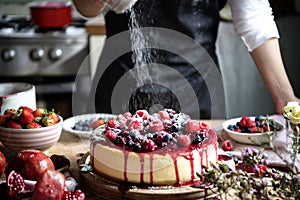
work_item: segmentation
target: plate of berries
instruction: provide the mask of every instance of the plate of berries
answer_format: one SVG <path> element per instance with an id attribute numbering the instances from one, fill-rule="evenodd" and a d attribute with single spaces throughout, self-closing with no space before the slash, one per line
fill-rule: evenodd
<path id="1" fill-rule="evenodd" d="M 271 137 L 274 133 L 274 132 L 281 131 L 284 127 L 284 125 L 278 121 L 274 119 L 270 118 L 266 116 L 258 115 L 260 116 L 246 116 L 235 118 L 228 120 L 223 123 L 223 128 L 227 133 L 230 137 L 232 139 L 239 143 L 259 145 L 264 144 L 268 144 L 272 141 L 270 141 Z"/>
<path id="2" fill-rule="evenodd" d="M 90 138 L 90 136 L 97 127 L 102 126 L 108 121 L 113 118 L 116 118 L 117 116 L 113 114 L 98 113 L 94 113 L 92 114 L 87 114 L 79 115 L 66 119 L 63 124 L 63 131 L 68 132 L 74 135 L 85 138 Z"/>

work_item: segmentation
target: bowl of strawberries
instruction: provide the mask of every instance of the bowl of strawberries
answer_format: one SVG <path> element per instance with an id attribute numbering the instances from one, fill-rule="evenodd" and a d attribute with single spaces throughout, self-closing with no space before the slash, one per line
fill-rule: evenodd
<path id="1" fill-rule="evenodd" d="M 246 116 L 235 118 L 228 120 L 223 123 L 223 130 L 225 130 L 230 137 L 232 139 L 240 143 L 257 145 L 268 144 L 273 141 L 270 141 L 271 137 L 274 133 L 274 132 L 281 131 L 284 127 L 284 125 L 278 121 L 274 119 L 266 117 L 267 116 L 258 115 L 260 116 Z"/>
<path id="2" fill-rule="evenodd" d="M 49 110 L 42 108 L 38 108 L 34 110 L 25 106 L 21 106 L 17 109 L 9 109 L 5 110 L 4 114 L 0 115 L 0 140 L 5 147 L 11 150 L 16 152 L 20 151 L 24 149 L 32 149 L 45 150 L 51 147 L 57 142 L 61 135 L 63 122 L 63 118 L 53 110 Z"/>

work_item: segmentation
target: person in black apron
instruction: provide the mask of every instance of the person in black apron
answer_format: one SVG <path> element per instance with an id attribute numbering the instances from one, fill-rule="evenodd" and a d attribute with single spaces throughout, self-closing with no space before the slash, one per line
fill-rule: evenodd
<path id="1" fill-rule="evenodd" d="M 160 27 L 175 30 L 187 35 L 197 41 L 209 54 L 213 60 L 217 65 L 217 57 L 215 53 L 215 43 L 217 35 L 219 19 L 219 11 L 224 5 L 226 1 L 213 0 L 215 1 L 186 1 L 178 0 L 156 1 L 138 0 L 131 10 L 123 14 L 117 14 L 110 10 L 105 16 L 107 39 L 117 34 L 128 30 L 131 23 L 131 11 L 135 12 L 135 19 L 140 27 Z M 179 56 L 163 50 L 156 50 L 153 52 L 149 51 L 150 57 L 152 62 L 165 64 L 172 67 L 185 77 L 191 85 L 196 94 L 201 118 L 211 118 L 211 99 L 206 85 L 200 74 L 189 63 Z M 95 97 L 96 112 L 105 113 L 112 113 L 111 104 L 112 92 L 118 80 L 126 73 L 135 66 L 132 51 L 115 60 L 104 72 L 98 84 Z M 159 105 L 164 108 L 170 108 L 176 110 L 182 110 L 182 109 L 175 94 L 168 88 L 156 83 L 149 83 L 137 88 L 132 94 L 129 104 L 129 111 L 133 113 L 135 111 L 141 109 L 149 110 L 154 105 Z M 219 117 L 224 118 L 224 112 Z M 102 51 L 106 52 L 106 45 Z"/>
<path id="2" fill-rule="evenodd" d="M 110 11 L 105 14 L 107 40 L 129 29 L 132 22 L 132 12 L 134 12 L 135 19 L 139 28 L 152 27 L 164 28 L 176 31 L 186 35 L 194 40 L 202 46 L 208 54 L 216 66 L 218 66 L 218 62 L 215 50 L 215 46 L 220 18 L 219 15 L 219 10 L 226 4 L 226 0 L 155 0 L 151 1 L 147 0 L 137 0 L 131 9 L 121 14 Z M 179 101 L 178 96 L 171 90 L 163 85 L 155 83 L 150 83 L 139 86 L 133 92 L 129 88 L 125 88 L 124 95 L 130 94 L 128 106 L 122 107 L 121 102 L 115 103 L 113 101 L 123 95 L 114 96 L 113 91 L 122 77 L 136 66 L 133 52 L 126 52 L 110 63 L 103 72 L 101 57 L 95 77 L 101 76 L 100 79 L 95 79 L 93 83 L 95 95 L 92 99 L 95 106 L 95 111 L 102 113 L 114 113 L 113 108 L 115 106 L 121 106 L 115 113 L 121 113 L 128 110 L 132 113 L 139 109 L 145 109 L 150 110 L 155 105 L 159 105 L 164 108 L 171 108 L 175 110 L 182 110 L 183 108 Z M 183 75 L 191 86 L 194 93 L 195 93 L 197 106 L 194 104 L 184 105 L 191 108 L 185 109 L 190 111 L 199 106 L 200 118 L 225 118 L 225 104 L 224 91 L 220 92 L 219 99 L 221 106 L 214 103 L 211 97 L 212 93 L 207 84 L 207 80 L 196 70 L 192 64 L 182 57 L 171 52 L 160 49 L 146 49 L 147 53 L 151 58 L 151 62 L 166 65 Z M 106 43 L 101 56 L 104 60 L 108 53 L 113 54 L 109 49 L 112 45 Z M 187 54 L 192 53 L 194 49 L 187 48 L 182 50 Z M 122 42 L 126 41 L 131 42 L 130 34 L 129 36 L 123 38 Z M 76 6 L 80 8 L 80 0 L 74 0 Z M 179 83 L 177 89 L 185 90 L 185 87 L 181 88 Z M 89 15 L 94 16 L 91 8 Z M 119 46 L 114 44 L 117 52 Z M 297 97 L 293 96 L 294 100 Z M 191 116 L 198 118 L 198 116 Z"/>

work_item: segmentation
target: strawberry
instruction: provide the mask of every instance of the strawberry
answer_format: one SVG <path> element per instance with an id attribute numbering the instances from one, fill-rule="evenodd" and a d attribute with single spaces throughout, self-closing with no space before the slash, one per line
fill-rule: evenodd
<path id="1" fill-rule="evenodd" d="M 191 144 L 191 140 L 189 136 L 187 135 L 179 135 L 179 138 L 178 136 L 177 141 L 181 146 L 186 147 L 190 145 Z"/>
<path id="2" fill-rule="evenodd" d="M 100 126 L 104 124 L 104 120 L 103 119 L 99 119 L 95 121 L 94 121 L 87 126 L 94 129 L 95 129 Z"/>
<path id="3" fill-rule="evenodd" d="M 10 118 L 6 115 L 0 115 L 0 126 L 1 126 L 5 125 L 8 121 L 8 118 Z"/>
<path id="4" fill-rule="evenodd" d="M 27 124 L 31 123 L 34 119 L 34 116 L 31 111 L 27 109 L 23 109 L 19 119 L 19 122 L 24 125 Z"/>
<path id="5" fill-rule="evenodd" d="M 42 124 L 41 126 L 40 124 L 35 122 L 32 122 L 28 124 L 27 123 L 26 128 L 31 129 L 38 128 L 42 128 Z"/>
<path id="6" fill-rule="evenodd" d="M 222 149 L 225 151 L 232 151 L 233 150 L 233 146 L 230 140 L 225 140 L 222 144 Z"/>
<path id="7" fill-rule="evenodd" d="M 28 111 L 28 112 L 32 113 L 34 111 L 30 108 L 25 106 L 21 106 L 20 108 L 19 106 L 19 109 Z"/>
<path id="8" fill-rule="evenodd" d="M 43 118 L 42 116 L 42 124 L 45 126 L 50 126 L 54 125 L 59 122 L 59 118 L 57 114 L 53 111 L 48 112 Z"/>
<path id="9" fill-rule="evenodd" d="M 59 123 L 59 118 L 57 114 L 53 111 L 50 112 L 45 115 L 54 121 L 54 123 L 55 125 L 58 121 Z"/>
<path id="10" fill-rule="evenodd" d="M 199 121 L 194 120 L 190 120 L 186 123 L 185 127 L 187 132 L 190 133 L 196 132 L 196 131 L 200 129 L 200 125 Z"/>
<path id="11" fill-rule="evenodd" d="M 51 118 L 49 117 L 43 117 L 42 120 L 41 119 L 43 125 L 46 126 L 51 126 L 57 123 Z"/>
<path id="12" fill-rule="evenodd" d="M 6 111 L 5 109 L 4 115 L 9 116 L 7 117 L 11 117 L 18 112 L 16 111 L 18 110 L 13 109 L 7 109 Z"/>
<path id="13" fill-rule="evenodd" d="M 8 122 L 7 127 L 10 128 L 18 129 L 22 129 L 22 126 L 18 123 L 13 121 L 9 121 L 11 122 Z"/>
<path id="14" fill-rule="evenodd" d="M 32 112 L 35 118 L 36 117 L 43 117 L 47 112 L 47 110 L 42 108 L 38 108 Z"/>

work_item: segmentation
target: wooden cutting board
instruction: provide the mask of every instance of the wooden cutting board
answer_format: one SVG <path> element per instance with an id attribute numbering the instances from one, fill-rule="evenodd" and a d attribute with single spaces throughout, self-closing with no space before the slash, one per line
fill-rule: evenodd
<path id="1" fill-rule="evenodd" d="M 105 199 L 109 200 L 113 199 L 140 200 L 181 200 L 200 199 L 204 199 L 213 196 L 216 192 L 216 188 L 210 188 L 206 189 L 187 186 L 179 187 L 173 187 L 169 186 L 163 187 L 159 186 L 155 187 L 141 188 L 137 186 L 133 185 L 126 184 L 120 183 L 110 180 L 92 172 L 84 173 L 79 171 L 80 175 L 80 183 L 83 190 L 93 194 L 89 197 L 90 200 L 95 199 Z M 89 152 L 82 157 L 79 163 L 79 165 L 86 163 L 87 159 L 89 159 Z"/>

